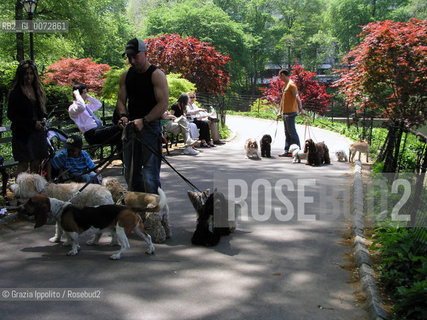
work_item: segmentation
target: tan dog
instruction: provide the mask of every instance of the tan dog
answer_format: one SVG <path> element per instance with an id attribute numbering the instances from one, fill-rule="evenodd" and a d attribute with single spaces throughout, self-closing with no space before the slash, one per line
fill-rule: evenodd
<path id="1" fill-rule="evenodd" d="M 356 152 L 359 152 L 359 155 L 358 160 L 361 161 L 361 153 L 365 153 L 366 155 L 366 161 L 368 164 L 369 144 L 364 140 L 361 141 L 350 145 L 349 154 L 350 162 L 354 162 L 354 159 Z"/>
<path id="2" fill-rule="evenodd" d="M 145 193 L 141 192 L 132 192 L 128 191 L 121 185 L 117 179 L 109 177 L 103 179 L 103 184 L 112 194 L 114 202 L 117 204 L 125 205 L 140 213 L 144 221 L 145 226 L 152 238 L 154 243 L 163 243 L 166 239 L 171 237 L 171 230 L 169 224 L 169 208 L 167 204 L 166 196 L 162 189 L 158 187 L 158 194 Z"/>
<path id="3" fill-rule="evenodd" d="M 87 244 L 93 245 L 98 243 L 99 238 L 103 230 L 110 230 L 115 229 L 121 247 L 120 251 L 110 256 L 110 259 L 115 260 L 120 259 L 122 254 L 130 248 L 128 235 L 133 231 L 146 241 L 149 247 L 146 253 L 153 254 L 155 249 L 151 241 L 151 237 L 146 233 L 140 216 L 128 208 L 123 206 L 114 205 L 104 205 L 96 207 L 89 207 L 79 208 L 68 202 L 61 201 L 41 194 L 31 197 L 24 206 L 27 215 L 35 215 L 35 228 L 43 226 L 47 221 L 49 214 L 57 220 L 66 234 L 67 238 L 71 239 L 72 248 L 66 255 L 76 255 L 80 249 L 78 235 L 92 227 L 98 229 L 95 239 Z"/>

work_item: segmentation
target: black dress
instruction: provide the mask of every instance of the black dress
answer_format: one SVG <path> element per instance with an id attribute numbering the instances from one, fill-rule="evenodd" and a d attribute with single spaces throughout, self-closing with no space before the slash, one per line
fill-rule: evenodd
<path id="1" fill-rule="evenodd" d="M 36 121 L 41 121 L 46 115 L 41 111 L 38 100 L 30 100 L 22 92 L 18 86 L 14 91 L 11 92 L 8 103 L 8 117 L 11 121 L 12 141 L 12 151 L 14 159 L 20 162 L 27 162 L 44 159 L 48 154 L 48 148 L 46 131 L 42 130 L 36 130 L 35 125 Z"/>

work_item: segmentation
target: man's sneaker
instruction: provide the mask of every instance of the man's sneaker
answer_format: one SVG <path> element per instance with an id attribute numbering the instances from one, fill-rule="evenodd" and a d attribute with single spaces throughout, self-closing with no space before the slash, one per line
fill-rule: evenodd
<path id="1" fill-rule="evenodd" d="M 187 155 L 195 155 L 199 154 L 199 151 L 197 151 L 190 147 L 186 147 L 188 148 L 185 148 L 183 153 Z"/>
<path id="2" fill-rule="evenodd" d="M 292 153 L 286 152 L 282 154 L 277 155 L 280 157 L 292 157 Z"/>
<path id="3" fill-rule="evenodd" d="M 197 142 L 197 140 L 193 140 L 192 138 L 188 138 L 185 144 L 185 146 L 189 147 L 195 145 Z"/>

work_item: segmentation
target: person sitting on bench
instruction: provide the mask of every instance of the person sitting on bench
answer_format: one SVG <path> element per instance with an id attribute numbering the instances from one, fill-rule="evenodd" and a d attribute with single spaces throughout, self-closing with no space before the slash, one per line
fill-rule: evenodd
<path id="1" fill-rule="evenodd" d="M 103 126 L 101 122 L 93 112 L 97 110 L 102 106 L 101 102 L 87 94 L 87 86 L 83 84 L 76 84 L 73 88 L 74 102 L 68 109 L 70 118 L 72 119 L 82 133 L 83 133 L 86 140 L 90 145 L 97 144 L 112 144 L 117 145 L 118 149 L 121 149 L 121 128 L 117 125 Z M 89 100 L 90 104 L 85 104 L 85 100 Z"/>
<path id="2" fill-rule="evenodd" d="M 58 171 L 63 171 L 62 178 L 65 179 L 69 179 L 76 182 L 89 182 L 99 184 L 101 183 L 96 173 L 93 169 L 95 169 L 95 165 L 86 151 L 82 150 L 83 143 L 81 137 L 77 135 L 72 135 L 66 140 L 65 149 L 60 151 L 49 161 L 52 168 Z"/>

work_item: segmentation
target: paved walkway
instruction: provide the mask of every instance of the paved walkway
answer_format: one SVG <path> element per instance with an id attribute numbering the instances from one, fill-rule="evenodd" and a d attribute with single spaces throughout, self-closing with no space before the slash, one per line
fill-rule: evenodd
<path id="1" fill-rule="evenodd" d="M 276 122 L 229 116 L 226 123 L 238 134 L 233 141 L 213 149 L 202 149 L 202 153 L 196 156 L 186 156 L 175 150 L 168 159 L 177 169 L 201 189 L 207 188 L 228 186 L 230 181 L 247 190 L 248 215 L 240 219 L 237 230 L 232 236 L 223 238 L 218 246 L 211 248 L 193 247 L 189 241 L 195 227 L 196 215 L 186 195 L 187 185 L 165 164 L 162 169 L 162 185 L 168 197 L 174 234 L 166 243 L 157 245 L 156 256 L 144 256 L 145 244 L 134 236 L 130 238 L 131 248 L 120 261 L 109 261 L 108 257 L 114 249 L 106 245 L 108 238 L 101 239 L 102 247 L 83 247 L 77 257 L 65 257 L 66 249 L 46 241 L 53 233 L 53 225 L 35 230 L 29 222 L 18 222 L 1 229 L 0 270 L 3 288 L 100 288 L 102 293 L 99 300 L 76 302 L 0 302 L 3 319 L 85 319 L 94 318 L 132 320 L 137 319 L 175 320 L 180 319 L 222 319 L 353 320 L 368 319 L 363 305 L 356 302 L 353 292 L 358 289 L 352 282 L 351 275 L 346 269 L 350 262 L 345 258 L 352 248 L 345 246 L 346 222 L 349 214 L 348 199 L 352 175 L 352 165 L 338 162 L 332 156 L 332 165 L 314 168 L 301 164 L 292 164 L 292 158 L 277 158 L 283 150 L 283 123 L 279 123 L 276 138 L 272 147 L 274 158 L 257 161 L 244 158 L 243 143 L 249 137 L 260 139 L 263 134 L 269 133 L 274 137 Z M 325 130 L 311 129 L 317 141 L 324 140 L 331 150 L 347 148 L 349 141 Z M 108 174 L 119 175 L 121 169 L 111 169 Z M 297 127 L 302 141 L 305 127 Z M 243 195 L 234 190 L 236 198 Z"/>

